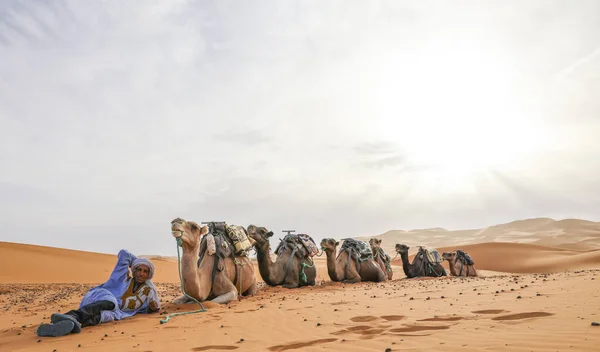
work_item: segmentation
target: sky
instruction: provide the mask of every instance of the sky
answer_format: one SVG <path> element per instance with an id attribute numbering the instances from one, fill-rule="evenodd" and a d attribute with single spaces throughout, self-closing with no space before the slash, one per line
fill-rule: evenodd
<path id="1" fill-rule="evenodd" d="M 449 229 L 477 228 L 530 217 L 579 218 L 599 221 L 600 195 L 600 1 L 525 1 L 232 1 L 2 0 L 0 12 L 0 240 L 110 253 L 126 248 L 137 254 L 175 255 L 176 251 L 169 224 L 176 217 L 197 221 L 226 221 L 231 224 L 265 226 L 276 232 L 275 242 L 285 228 L 312 235 L 317 241 L 325 237 L 373 236 L 392 229 L 443 227 Z"/>

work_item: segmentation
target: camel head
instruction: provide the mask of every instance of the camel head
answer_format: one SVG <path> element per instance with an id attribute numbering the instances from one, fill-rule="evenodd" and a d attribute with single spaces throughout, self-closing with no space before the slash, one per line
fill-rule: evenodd
<path id="1" fill-rule="evenodd" d="M 173 237 L 177 238 L 181 237 L 182 242 L 192 247 L 199 245 L 202 237 L 208 233 L 208 226 L 205 225 L 201 226 L 195 222 L 191 221 L 187 221 L 181 218 L 175 218 L 171 223 L 171 229 Z"/>
<path id="2" fill-rule="evenodd" d="M 452 261 L 452 262 L 456 259 L 456 255 L 457 255 L 455 251 L 451 252 L 443 252 L 442 254 L 442 258 L 448 261 Z"/>
<path id="3" fill-rule="evenodd" d="M 340 243 L 332 238 L 324 238 L 320 243 L 322 250 L 326 252 L 335 254 L 336 252 L 336 248 L 339 244 Z"/>
<path id="4" fill-rule="evenodd" d="M 403 244 L 396 244 L 395 249 L 398 254 L 408 254 L 408 250 L 411 248 Z"/>
<path id="5" fill-rule="evenodd" d="M 255 245 L 263 245 L 269 241 L 270 237 L 274 236 L 273 235 L 273 232 L 264 227 L 260 227 L 253 225 L 249 225 L 247 229 L 248 233 L 248 236 L 255 241 Z"/>
<path id="6" fill-rule="evenodd" d="M 377 249 L 375 248 L 380 249 L 381 247 L 382 239 L 372 238 L 369 241 L 369 243 L 371 247 L 372 250 Z"/>

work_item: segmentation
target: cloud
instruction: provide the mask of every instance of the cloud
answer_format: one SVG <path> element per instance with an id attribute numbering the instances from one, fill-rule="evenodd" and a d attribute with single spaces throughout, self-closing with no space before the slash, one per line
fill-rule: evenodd
<path id="1" fill-rule="evenodd" d="M 390 1 L 345 4 L 341 11 L 338 2 L 284 2 L 110 1 L 41 0 L 0 2 L 0 161 L 4 167 L 0 177 L 0 230 L 4 240 L 113 252 L 124 246 L 136 252 L 168 254 L 173 241 L 166 226 L 177 216 L 201 221 L 224 220 L 243 225 L 256 222 L 277 232 L 290 226 L 319 238 L 382 233 L 391 228 L 474 227 L 517 218 L 555 214 L 593 214 L 600 166 L 589 160 L 600 160 L 596 139 L 600 125 L 579 115 L 596 116 L 600 106 L 590 99 L 591 79 L 571 74 L 568 86 L 555 90 L 547 87 L 561 68 L 592 70 L 598 44 L 597 1 L 570 6 L 533 2 L 507 2 L 469 6 Z M 497 153 L 496 173 L 465 162 L 445 162 L 452 151 Z M 539 139 L 555 151 L 524 148 Z"/>
<path id="2" fill-rule="evenodd" d="M 600 48 L 596 48 L 594 51 L 589 54 L 579 58 L 573 62 L 567 67 L 556 74 L 557 81 L 561 81 L 574 72 L 580 68 L 593 61 L 600 57 Z"/>
<path id="3" fill-rule="evenodd" d="M 387 154 L 395 153 L 397 147 L 393 143 L 387 142 L 363 142 L 356 145 L 354 149 L 357 153 L 362 154 L 370 155 Z"/>

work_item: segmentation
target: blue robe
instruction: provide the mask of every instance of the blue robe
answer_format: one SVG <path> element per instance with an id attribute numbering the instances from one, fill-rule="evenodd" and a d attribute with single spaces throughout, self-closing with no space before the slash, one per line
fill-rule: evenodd
<path id="1" fill-rule="evenodd" d="M 91 289 L 83 298 L 79 307 L 80 308 L 91 303 L 103 300 L 107 300 L 115 303 L 115 309 L 111 311 L 106 310 L 101 312 L 101 323 L 109 322 L 115 320 L 119 320 L 130 317 L 138 313 L 149 313 L 149 300 L 156 301 L 158 309 L 160 309 L 160 301 L 155 287 L 151 281 L 147 280 L 137 291 L 140 295 L 132 298 L 128 301 L 124 302 L 123 297 L 128 291 L 134 279 L 128 277 L 129 269 L 133 262 L 137 257 L 124 249 L 119 251 L 116 265 L 108 280 L 104 283 Z M 142 292 L 148 293 L 142 295 Z"/>

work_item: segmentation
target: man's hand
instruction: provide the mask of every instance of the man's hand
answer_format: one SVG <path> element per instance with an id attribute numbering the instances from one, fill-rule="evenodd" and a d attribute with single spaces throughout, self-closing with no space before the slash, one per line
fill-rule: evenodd
<path id="1" fill-rule="evenodd" d="M 151 311 L 158 311 L 158 303 L 155 301 L 151 300 L 149 303 L 149 307 Z"/>

